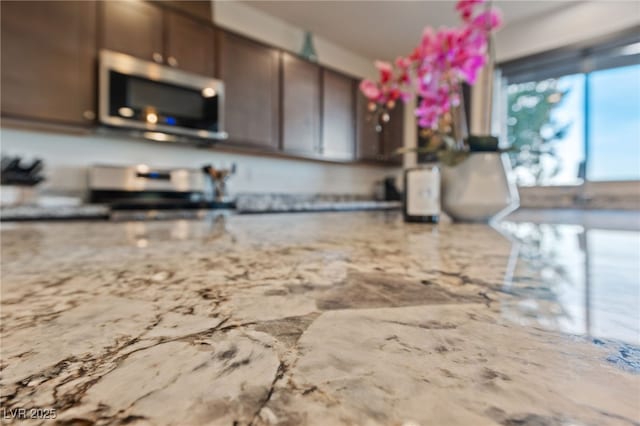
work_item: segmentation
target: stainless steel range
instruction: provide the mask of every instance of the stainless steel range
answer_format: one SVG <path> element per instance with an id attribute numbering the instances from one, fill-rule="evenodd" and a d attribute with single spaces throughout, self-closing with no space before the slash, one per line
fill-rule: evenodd
<path id="1" fill-rule="evenodd" d="M 94 203 L 107 204 L 114 210 L 185 210 L 223 208 L 233 208 L 233 201 L 216 199 L 214 188 L 210 176 L 199 169 L 177 168 L 171 169 L 151 167 L 145 164 L 125 167 L 121 166 L 98 165 L 91 167 L 89 174 L 90 201 Z"/>

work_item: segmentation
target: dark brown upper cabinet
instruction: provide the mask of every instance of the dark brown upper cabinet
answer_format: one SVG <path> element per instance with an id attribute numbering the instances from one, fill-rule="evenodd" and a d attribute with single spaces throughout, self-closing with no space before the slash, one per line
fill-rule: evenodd
<path id="1" fill-rule="evenodd" d="M 212 26 L 200 20 L 191 18 L 171 9 L 159 7 L 154 4 L 141 1 L 122 1 L 114 0 L 101 2 L 102 12 L 101 48 L 124 53 L 143 59 L 178 68 L 195 73 L 210 76 L 214 76 L 214 30 Z"/>
<path id="2" fill-rule="evenodd" d="M 163 10 L 151 4 L 141 1 L 117 1 L 100 1 L 102 18 L 101 47 L 107 49 L 124 53 L 150 61 L 163 62 L 164 58 L 163 33 Z"/>
<path id="3" fill-rule="evenodd" d="M 282 92 L 283 123 L 282 146 L 284 151 L 289 153 L 307 155 L 311 154 L 319 155 L 322 150 L 320 138 L 320 101 L 321 97 L 320 84 L 320 69 L 317 65 L 299 58 L 291 54 L 283 53 L 282 58 L 283 87 Z"/>
<path id="4" fill-rule="evenodd" d="M 355 83 L 353 79 L 326 69 L 322 73 L 323 106 L 322 123 L 322 155 L 328 159 L 347 160 L 354 160 L 355 148 Z"/>
<path id="5" fill-rule="evenodd" d="M 402 164 L 402 155 L 394 155 L 395 151 L 403 146 L 404 132 L 404 107 L 402 103 L 398 102 L 394 109 L 390 111 L 390 118 L 389 122 L 383 125 L 380 132 L 376 131 L 377 119 L 368 109 L 368 100 L 360 93 L 357 94 L 357 107 L 356 111 L 357 117 L 357 158 L 361 160 L 370 161 L 383 162 L 392 165 L 398 165 Z"/>
<path id="6" fill-rule="evenodd" d="M 397 149 L 401 148 L 404 144 L 404 103 L 398 102 L 394 108 L 390 112 L 390 121 L 383 126 L 381 134 L 383 151 L 383 159 L 390 164 L 401 165 L 403 157 L 402 155 L 394 154 Z"/>
<path id="7" fill-rule="evenodd" d="M 214 76 L 214 42 L 215 32 L 212 26 L 204 24 L 175 12 L 166 11 L 166 46 L 165 51 L 166 63 L 171 66 L 202 75 Z"/>
<path id="8" fill-rule="evenodd" d="M 380 133 L 376 131 L 376 117 L 369 111 L 368 107 L 369 101 L 358 91 L 357 97 L 356 120 L 357 158 L 361 160 L 373 160 L 380 161 L 384 159 L 383 152 L 382 139 Z"/>
<path id="9" fill-rule="evenodd" d="M 278 150 L 279 143 L 279 51 L 239 36 L 223 31 L 219 31 L 219 76 L 225 84 L 225 127 L 228 134 L 230 143 L 265 148 L 269 150 Z"/>
<path id="10" fill-rule="evenodd" d="M 1 84 L 2 88 L 1 109 L 3 117 L 42 120 L 58 124 L 81 125 L 91 125 L 95 118 L 95 78 L 96 6 L 94 2 L 67 1 L 63 2 L 39 1 L 35 2 L 15 1 L 2 1 L 1 36 Z"/>

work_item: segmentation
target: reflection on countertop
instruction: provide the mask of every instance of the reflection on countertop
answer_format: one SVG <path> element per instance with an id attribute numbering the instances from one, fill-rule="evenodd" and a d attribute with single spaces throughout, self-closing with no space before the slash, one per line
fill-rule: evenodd
<path id="1" fill-rule="evenodd" d="M 251 215 L 211 215 L 204 219 L 151 222 L 4 223 L 2 227 L 2 403 L 4 407 L 55 406 L 60 421 L 156 424 L 456 424 L 637 424 L 640 383 L 640 229 L 604 230 L 578 225 L 536 223 L 522 216 L 493 226 L 443 223 L 437 226 L 405 224 L 398 212 Z"/>
<path id="2" fill-rule="evenodd" d="M 502 314 L 518 323 L 556 329 L 570 333 L 594 337 L 619 339 L 634 344 L 640 344 L 640 230 L 616 230 L 592 229 L 579 225 L 569 225 L 505 222 L 498 225 L 512 241 L 515 260 L 512 279 L 505 279 L 504 290 L 518 296 L 517 300 L 506 301 L 502 309 Z"/>
<path id="3" fill-rule="evenodd" d="M 640 231 L 640 211 L 628 210 L 610 210 L 604 209 L 600 210 L 590 209 L 568 208 L 557 208 L 553 209 L 545 208 L 521 208 L 508 215 L 507 220 L 518 222 L 527 222 L 541 224 L 576 225 L 589 229 L 619 230 Z"/>

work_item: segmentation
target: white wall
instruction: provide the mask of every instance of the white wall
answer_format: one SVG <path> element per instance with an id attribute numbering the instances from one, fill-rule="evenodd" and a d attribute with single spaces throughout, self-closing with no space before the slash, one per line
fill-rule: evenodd
<path id="1" fill-rule="evenodd" d="M 517 58 L 577 43 L 595 39 L 627 29 L 640 24 L 640 2 L 635 0 L 627 1 L 567 1 L 565 7 L 550 13 L 542 14 L 525 20 L 509 23 L 496 34 L 496 53 L 498 62 Z"/>
<path id="2" fill-rule="evenodd" d="M 238 175 L 232 179 L 233 190 L 241 192 L 322 193 L 373 194 L 374 181 L 396 174 L 399 170 L 381 167 L 345 165 L 273 158 L 199 149 L 184 145 L 176 145 L 93 135 L 80 136 L 42 133 L 2 128 L 0 132 L 1 153 L 43 158 L 45 162 L 48 181 L 41 187 L 48 192 L 85 192 L 87 183 L 87 166 L 94 164 L 115 164 L 128 165 L 142 163 L 157 167 L 189 167 L 198 168 L 206 163 L 234 162 L 238 164 Z M 304 31 L 240 3 L 220 1 L 214 3 L 215 22 L 220 26 L 285 49 L 297 51 L 302 47 Z M 317 37 L 315 43 L 321 63 L 355 76 L 370 77 L 376 73 L 372 61 Z"/>

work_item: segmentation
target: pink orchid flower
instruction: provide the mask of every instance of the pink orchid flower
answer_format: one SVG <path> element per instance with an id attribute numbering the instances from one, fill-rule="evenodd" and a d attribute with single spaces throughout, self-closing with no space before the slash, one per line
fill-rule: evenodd
<path id="1" fill-rule="evenodd" d="M 361 91 L 367 99 L 374 102 L 377 101 L 381 94 L 381 92 L 377 84 L 370 80 L 366 79 L 362 80 L 359 87 Z"/>
<path id="2" fill-rule="evenodd" d="M 361 92 L 381 110 L 393 108 L 396 100 L 408 101 L 415 92 L 421 99 L 414 113 L 421 127 L 436 129 L 442 116 L 460 104 L 460 83 L 474 84 L 487 59 L 488 43 L 489 34 L 502 25 L 502 18 L 499 10 L 487 7 L 479 8 L 486 0 L 459 0 L 455 7 L 463 24 L 456 28 L 443 27 L 435 31 L 430 27 L 425 28 L 419 44 L 408 57 L 397 57 L 393 64 L 376 60 L 375 65 L 381 75 L 378 82 L 363 80 L 360 85 Z"/>
<path id="3" fill-rule="evenodd" d="M 473 19 L 472 24 L 474 26 L 482 29 L 486 29 L 490 31 L 495 29 L 501 26 L 502 22 L 502 14 L 496 9 L 491 9 L 480 14 Z"/>
<path id="4" fill-rule="evenodd" d="M 388 82 L 391 78 L 393 73 L 393 69 L 391 64 L 387 62 L 381 61 L 375 61 L 375 65 L 378 70 L 379 69 L 381 82 L 384 83 Z"/>

